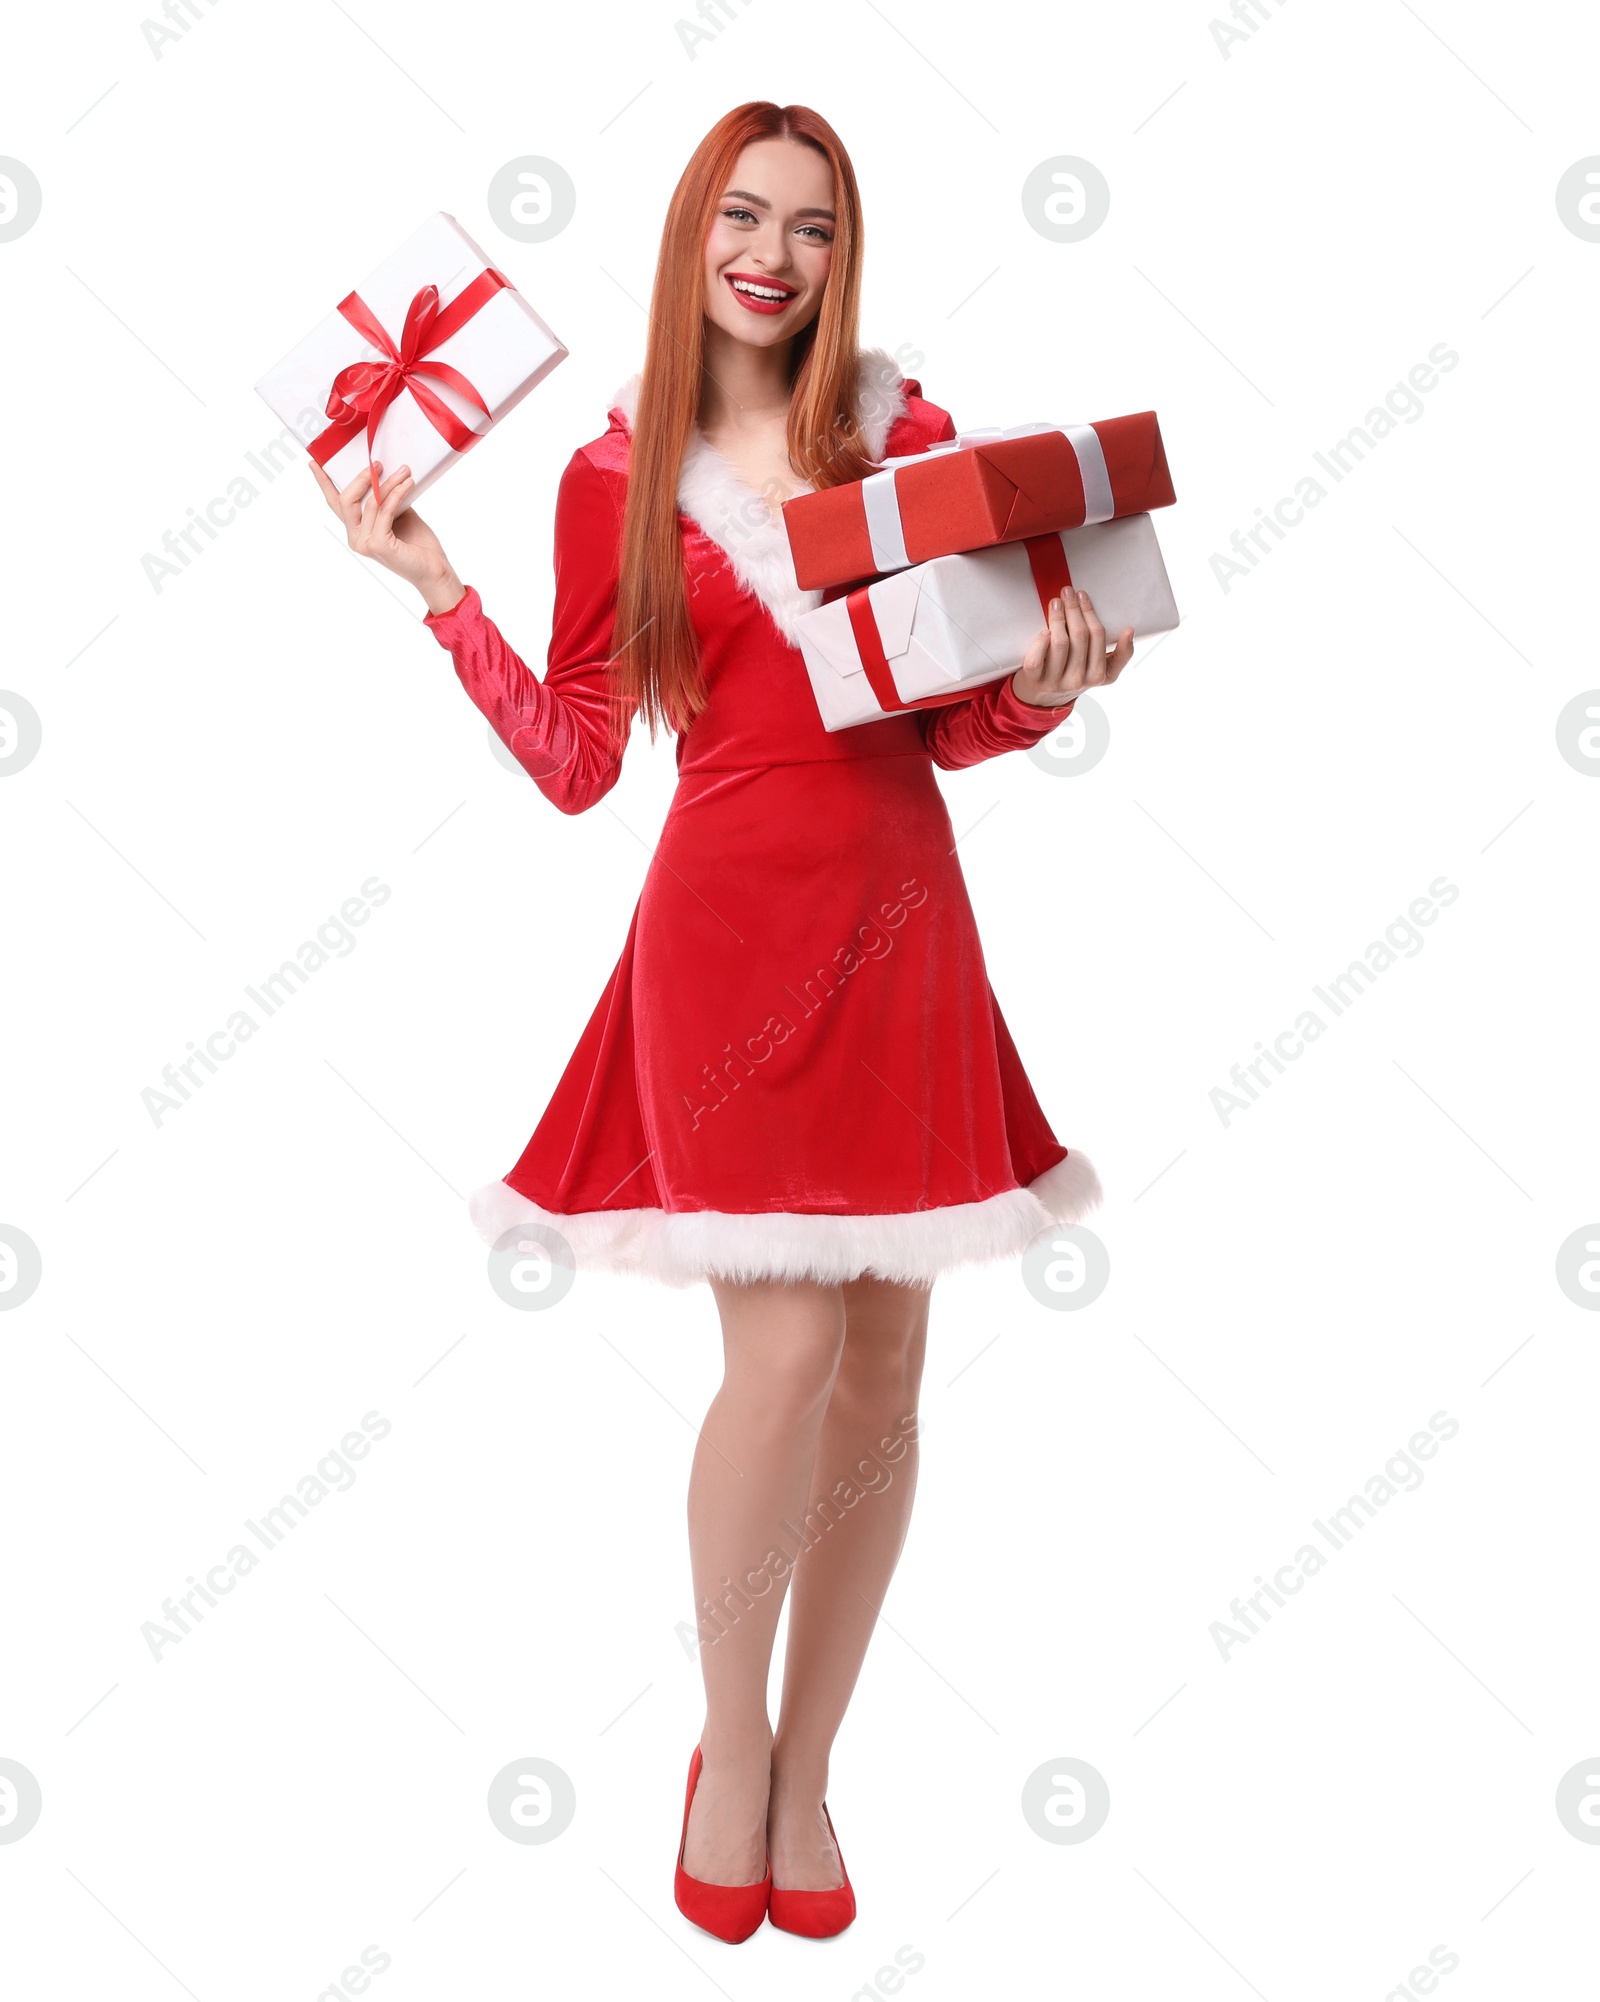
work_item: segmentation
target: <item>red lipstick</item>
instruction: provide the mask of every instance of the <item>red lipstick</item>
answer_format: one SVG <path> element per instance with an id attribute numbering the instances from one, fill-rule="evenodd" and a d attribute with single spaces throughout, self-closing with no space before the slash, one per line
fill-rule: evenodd
<path id="1" fill-rule="evenodd" d="M 784 281 L 745 272 L 725 272 L 723 276 L 734 296 L 745 309 L 762 314 L 781 314 L 800 289 Z M 757 288 L 755 292 L 740 288 Z M 756 297 L 756 292 L 768 295 Z"/>

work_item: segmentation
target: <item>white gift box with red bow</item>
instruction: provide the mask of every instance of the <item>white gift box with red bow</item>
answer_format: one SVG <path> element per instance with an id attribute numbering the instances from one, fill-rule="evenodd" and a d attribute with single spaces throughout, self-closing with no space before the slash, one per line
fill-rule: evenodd
<path id="1" fill-rule="evenodd" d="M 1111 644 L 1126 626 L 1140 638 L 1174 629 L 1180 619 L 1148 512 L 960 554 L 948 555 L 890 574 L 800 616 L 801 649 L 826 731 L 835 731 L 903 711 L 941 706 L 1014 672 L 1045 621 L 1044 606 L 1068 583 L 1087 591 Z"/>
<path id="2" fill-rule="evenodd" d="M 369 454 L 389 472 L 407 463 L 414 478 L 408 505 L 521 400 L 567 355 L 564 345 L 451 216 L 433 215 L 256 384 L 257 391 L 342 490 L 368 462 Z"/>

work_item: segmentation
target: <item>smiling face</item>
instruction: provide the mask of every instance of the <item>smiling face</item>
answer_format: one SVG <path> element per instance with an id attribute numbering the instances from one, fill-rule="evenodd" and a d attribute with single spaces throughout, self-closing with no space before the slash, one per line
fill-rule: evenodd
<path id="1" fill-rule="evenodd" d="M 705 246 L 704 311 L 713 324 L 736 339 L 757 346 L 775 346 L 790 340 L 817 317 L 829 274 L 835 230 L 833 174 L 827 158 L 813 146 L 795 140 L 771 139 L 754 142 L 742 150 L 717 205 Z"/>

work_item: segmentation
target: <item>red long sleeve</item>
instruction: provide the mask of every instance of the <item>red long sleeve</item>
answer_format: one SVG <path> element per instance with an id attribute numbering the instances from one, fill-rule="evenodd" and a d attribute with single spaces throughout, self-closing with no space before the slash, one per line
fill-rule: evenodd
<path id="1" fill-rule="evenodd" d="M 1009 675 L 976 691 L 965 701 L 921 712 L 924 739 L 936 765 L 949 770 L 964 768 L 1013 749 L 1027 749 L 1055 730 L 1074 704 L 1046 709 L 1023 703 L 1014 693 Z"/>
<path id="2" fill-rule="evenodd" d="M 615 620 L 621 526 L 620 513 L 606 476 L 580 451 L 567 466 L 558 491 L 555 521 L 555 595 L 547 670 L 542 682 L 534 676 L 484 612 L 477 590 L 469 587 L 457 607 L 423 621 L 450 652 L 462 686 L 525 771 L 559 810 L 574 814 L 596 804 L 617 781 L 633 715 L 615 701 L 610 663 Z"/>

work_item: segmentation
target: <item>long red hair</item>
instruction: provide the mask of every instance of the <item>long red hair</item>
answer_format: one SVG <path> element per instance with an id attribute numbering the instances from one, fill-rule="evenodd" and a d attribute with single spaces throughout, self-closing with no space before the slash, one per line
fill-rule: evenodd
<path id="1" fill-rule="evenodd" d="M 726 114 L 700 142 L 678 182 L 666 216 L 652 294 L 648 340 L 633 430 L 623 532 L 614 662 L 617 695 L 636 701 L 654 735 L 659 724 L 681 731 L 704 704 L 705 692 L 687 600 L 677 503 L 680 468 L 699 410 L 705 340 L 703 254 L 716 207 L 741 151 L 754 141 L 783 138 L 812 145 L 828 159 L 833 173 L 837 217 L 829 275 L 817 317 L 795 340 L 788 426 L 788 455 L 800 475 L 818 489 L 860 478 L 872 468 L 855 404 L 862 238 L 859 192 L 850 158 L 830 124 L 808 107 L 753 100 Z"/>

